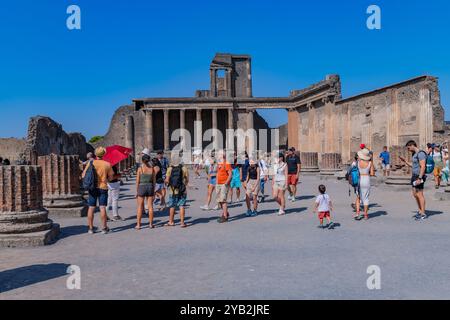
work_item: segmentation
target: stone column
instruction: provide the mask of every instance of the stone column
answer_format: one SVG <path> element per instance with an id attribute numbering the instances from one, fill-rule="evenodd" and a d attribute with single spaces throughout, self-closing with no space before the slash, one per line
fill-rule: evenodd
<path id="1" fill-rule="evenodd" d="M 48 211 L 51 216 L 72 217 L 83 217 L 87 215 L 87 206 L 81 195 L 80 184 L 80 169 L 78 156 L 61 156 L 53 154 L 39 157 L 38 162 L 42 169 L 43 180 L 42 178 L 44 206 Z"/>
<path id="2" fill-rule="evenodd" d="M 217 74 L 215 69 L 210 69 L 210 92 L 212 97 L 216 97 L 217 95 Z"/>
<path id="3" fill-rule="evenodd" d="M 337 172 L 341 170 L 340 165 L 341 167 L 342 161 L 341 154 L 339 153 L 324 153 L 321 155 L 320 174 L 323 175 L 333 175 Z"/>
<path id="4" fill-rule="evenodd" d="M 300 154 L 301 164 L 302 162 L 301 170 L 302 174 L 314 174 L 320 172 L 319 168 L 318 153 L 316 152 L 301 152 Z"/>
<path id="5" fill-rule="evenodd" d="M 147 141 L 148 147 L 151 151 L 154 150 L 153 133 L 153 114 L 152 110 L 146 110 L 145 113 L 145 121 L 146 127 Z"/>
<path id="6" fill-rule="evenodd" d="M 226 84 L 226 88 L 227 96 L 230 97 L 232 96 L 232 71 L 231 69 L 227 69 L 226 71 L 225 78 Z"/>
<path id="7" fill-rule="evenodd" d="M 169 119 L 169 111 L 170 110 L 166 109 L 163 111 L 164 117 L 164 148 L 166 151 L 170 149 L 170 138 Z"/>
<path id="8" fill-rule="evenodd" d="M 59 234 L 59 226 L 48 219 L 48 212 L 43 208 L 42 187 L 42 169 L 38 166 L 0 166 L 0 247 L 24 247 L 46 245 L 52 243 Z"/>
<path id="9" fill-rule="evenodd" d="M 234 132 L 234 122 L 233 109 L 231 108 L 229 108 L 227 112 L 228 114 L 228 123 L 226 135 L 226 148 L 227 150 L 231 150 L 233 148 Z"/>
<path id="10" fill-rule="evenodd" d="M 186 143 L 185 126 L 185 109 L 180 109 L 180 137 L 182 141 L 182 148 L 183 150 L 187 148 Z"/>
<path id="11" fill-rule="evenodd" d="M 134 150 L 134 120 L 133 116 L 127 116 L 126 121 L 126 138 L 125 136 L 126 142 L 126 147 Z"/>
<path id="12" fill-rule="evenodd" d="M 252 81 L 251 64 L 251 59 L 247 60 L 246 68 L 247 68 L 248 79 L 247 96 L 248 97 L 252 97 Z"/>
<path id="13" fill-rule="evenodd" d="M 419 144 L 420 142 L 419 148 L 425 148 L 426 144 L 433 140 L 433 113 L 431 104 L 430 99 L 430 91 L 427 87 L 423 87 L 425 88 L 420 89 L 420 95 L 419 118 Z"/>
<path id="14" fill-rule="evenodd" d="M 214 108 L 211 110 L 212 116 L 212 120 L 213 138 L 213 147 L 216 151 L 218 148 L 218 140 L 217 131 L 218 127 L 217 122 L 218 121 L 217 114 L 218 110 Z"/>
<path id="15" fill-rule="evenodd" d="M 195 139 L 196 139 L 195 143 L 195 147 L 201 149 L 202 149 L 203 138 L 202 119 L 202 111 L 199 107 L 196 111 L 195 133 Z"/>
<path id="16" fill-rule="evenodd" d="M 249 154 L 250 155 L 255 151 L 257 146 L 256 143 L 256 133 L 254 129 L 254 114 L 255 110 L 253 109 L 248 109 L 247 112 L 247 145 L 246 143 L 248 155 Z"/>

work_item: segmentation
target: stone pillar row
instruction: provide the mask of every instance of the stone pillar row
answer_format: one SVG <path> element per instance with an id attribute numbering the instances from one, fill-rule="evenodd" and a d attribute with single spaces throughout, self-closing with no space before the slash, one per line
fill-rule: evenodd
<path id="1" fill-rule="evenodd" d="M 52 216 L 61 216 L 82 217 L 87 215 L 87 207 L 81 194 L 80 185 L 80 169 L 78 156 L 63 156 L 53 154 L 45 156 L 38 157 L 38 163 L 42 170 L 43 179 L 42 179 L 44 206 Z"/>
<path id="2" fill-rule="evenodd" d="M 153 123 L 154 118 L 153 115 L 153 110 L 149 109 L 145 111 L 145 123 L 147 139 L 147 144 L 150 150 L 154 150 Z M 163 123 L 164 147 L 165 151 L 170 149 L 170 126 L 169 109 L 163 109 L 164 118 Z M 196 137 L 195 146 L 202 146 L 203 127 L 202 126 L 202 109 L 198 108 L 196 111 L 196 120 L 197 124 L 195 128 L 194 127 Z M 133 135 L 134 125 L 132 117 L 131 116 L 127 118 L 126 143 L 127 147 L 134 149 Z M 180 122 L 179 129 L 186 129 L 186 109 L 180 109 Z M 234 123 L 233 108 L 228 108 L 228 129 L 234 129 Z M 218 115 L 217 117 L 218 109 L 212 108 L 212 128 L 217 130 L 218 124 Z M 180 137 L 184 140 L 183 136 Z"/>
<path id="3" fill-rule="evenodd" d="M 44 209 L 43 205 L 42 186 L 42 169 L 38 166 L 0 166 L 0 247 L 22 247 L 44 245 L 51 243 L 56 238 L 59 233 L 59 226 L 48 219 L 48 211 Z"/>
<path id="4" fill-rule="evenodd" d="M 301 170 L 303 174 L 314 174 L 319 172 L 320 171 L 319 166 L 319 160 L 318 153 L 316 152 L 302 152 L 300 153 L 301 165 Z"/>

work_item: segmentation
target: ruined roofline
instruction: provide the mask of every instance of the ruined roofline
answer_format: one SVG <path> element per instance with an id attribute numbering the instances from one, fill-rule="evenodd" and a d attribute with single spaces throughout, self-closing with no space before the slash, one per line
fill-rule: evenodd
<path id="1" fill-rule="evenodd" d="M 217 53 L 216 52 L 215 57 L 220 56 L 229 56 L 233 58 L 240 58 L 251 59 L 251 55 L 247 54 L 240 54 L 224 53 Z"/>
<path id="2" fill-rule="evenodd" d="M 279 102 L 286 103 L 293 102 L 292 97 L 180 97 L 178 98 L 155 98 L 135 99 L 131 100 L 136 104 L 179 104 L 188 103 L 197 104 L 220 103 L 235 103 L 243 102 L 241 103 L 256 102 Z M 138 105 L 136 109 L 141 109 Z"/>
<path id="3" fill-rule="evenodd" d="M 435 80 L 439 78 L 433 76 L 427 75 L 423 75 L 421 76 L 420 76 L 403 81 L 379 88 L 352 96 L 336 101 L 336 105 L 344 103 L 361 98 L 367 96 L 375 94 L 394 88 L 402 87 L 403 86 L 422 81 L 430 79 L 431 80 Z"/>

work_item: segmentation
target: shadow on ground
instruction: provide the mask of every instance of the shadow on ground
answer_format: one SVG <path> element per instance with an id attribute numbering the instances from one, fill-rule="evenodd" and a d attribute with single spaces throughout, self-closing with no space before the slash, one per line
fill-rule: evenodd
<path id="1" fill-rule="evenodd" d="M 40 265 L 34 265 L 3 271 L 0 272 L 0 293 L 9 291 L 43 282 L 53 279 L 61 277 L 67 275 L 67 269 L 71 265 L 62 263 L 50 263 L 52 264 Z"/>

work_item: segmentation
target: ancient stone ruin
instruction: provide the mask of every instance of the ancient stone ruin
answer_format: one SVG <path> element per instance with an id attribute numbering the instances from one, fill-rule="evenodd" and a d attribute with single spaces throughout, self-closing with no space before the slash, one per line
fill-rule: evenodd
<path id="1" fill-rule="evenodd" d="M 42 167 L 43 177 L 42 183 L 43 185 L 43 194 L 44 206 L 49 212 L 51 216 L 76 217 L 87 216 L 87 206 L 81 194 L 80 185 L 80 161 L 78 156 L 61 156 L 54 154 L 46 156 L 42 156 L 38 158 L 38 164 Z"/>
<path id="2" fill-rule="evenodd" d="M 172 132 L 183 127 L 193 137 L 201 137 L 205 131 L 212 128 L 219 130 L 224 138 L 220 145 L 228 149 L 232 142 L 226 135 L 226 129 L 268 129 L 268 124 L 257 114 L 256 109 L 284 109 L 288 111 L 287 128 L 283 127 L 281 131 L 287 131 L 287 143 L 285 137 L 280 137 L 280 145 L 293 146 L 302 152 L 325 153 L 339 153 L 343 164 L 350 164 L 361 143 L 365 143 L 376 155 L 385 145 L 390 148 L 403 147 L 408 140 L 415 139 L 422 148 L 429 141 L 442 142 L 447 140 L 450 132 L 449 127 L 444 121 L 444 110 L 441 104 L 437 78 L 426 75 L 417 77 L 354 96 L 343 98 L 341 92 L 341 78 L 337 75 L 327 75 L 325 79 L 306 88 L 292 91 L 285 97 L 253 97 L 252 86 L 251 57 L 247 55 L 225 54 L 217 53 L 210 65 L 210 90 L 197 90 L 193 98 L 144 98 L 134 99 L 132 104 L 120 107 L 114 115 L 109 130 L 101 144 L 107 145 L 118 144 L 132 148 L 138 152 L 144 148 L 169 150 L 181 140 L 171 141 Z M 204 146 L 210 142 L 191 140 L 191 145 L 185 147 Z M 264 146 L 258 141 L 257 147 L 261 150 Z M 195 126 L 195 121 L 201 121 L 201 126 Z M 376 166 L 379 159 L 375 159 Z"/>
<path id="3" fill-rule="evenodd" d="M 42 187 L 42 169 L 38 166 L 0 166 L 0 247 L 15 247 L 36 246 L 49 244 L 56 238 L 59 233 L 59 226 L 48 219 L 48 212 L 43 208 Z"/>

